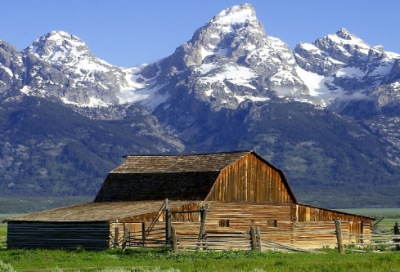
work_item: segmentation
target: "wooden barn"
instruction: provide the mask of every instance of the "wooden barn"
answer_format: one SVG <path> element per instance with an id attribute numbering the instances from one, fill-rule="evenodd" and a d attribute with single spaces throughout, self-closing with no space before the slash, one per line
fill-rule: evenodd
<path id="1" fill-rule="evenodd" d="M 357 237 L 370 235 L 372 218 L 299 203 L 296 198 L 283 172 L 253 151 L 187 155 L 143 155 L 127 156 L 126 162 L 109 173 L 93 203 L 65 207 L 6 219 L 8 223 L 7 248 L 57 248 L 74 249 L 79 246 L 89 249 L 101 250 L 117 246 L 120 240 L 127 236 L 138 241 L 143 241 L 142 246 L 150 245 L 143 240 L 155 241 L 162 236 L 168 243 L 171 232 L 168 226 L 173 226 L 177 236 L 181 236 L 199 233 L 221 233 L 248 232 L 251 226 L 259 227 L 261 238 L 298 248 L 316 248 L 336 245 L 335 226 L 334 220 L 340 219 L 342 232 L 353 242 L 359 242 Z"/>

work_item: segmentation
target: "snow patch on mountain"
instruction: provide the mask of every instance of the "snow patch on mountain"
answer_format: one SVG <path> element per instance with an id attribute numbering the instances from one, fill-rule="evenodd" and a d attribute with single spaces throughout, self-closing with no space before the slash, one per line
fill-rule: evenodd
<path id="1" fill-rule="evenodd" d="M 20 88 L 20 92 L 25 93 L 23 94 L 30 95 L 28 94 L 32 91 L 29 86 L 25 85 L 21 90 Z"/>
<path id="2" fill-rule="evenodd" d="M 129 88 L 123 89 L 116 95 L 119 99 L 120 104 L 129 103 L 139 103 L 146 106 L 151 106 L 150 110 L 153 109 L 161 103 L 162 103 L 166 100 L 167 96 L 163 95 L 157 95 L 157 91 L 159 91 L 163 86 L 156 86 L 152 88 L 133 89 Z"/>
<path id="3" fill-rule="evenodd" d="M 347 67 L 345 68 L 340 69 L 336 72 L 336 76 L 341 77 L 357 77 L 362 78 L 364 75 L 365 77 L 365 72 L 359 69 L 360 68 L 351 67 Z"/>
<path id="4" fill-rule="evenodd" d="M 252 79 L 256 78 L 257 74 L 253 71 L 246 67 L 229 64 L 218 69 L 218 73 L 215 73 L 211 75 L 199 78 L 199 81 L 202 83 L 211 85 L 217 82 L 223 82 L 226 80 L 236 85 L 244 86 L 252 89 L 256 89 L 256 87 L 250 84 Z M 206 67 L 198 69 L 202 71 L 208 71 L 216 66 L 208 65 Z"/>
<path id="5" fill-rule="evenodd" d="M 10 68 L 6 67 L 0 63 L 0 69 L 2 69 L 11 77 L 13 77 L 14 73 L 12 72 Z"/>
<path id="6" fill-rule="evenodd" d="M 309 90 L 309 96 L 317 98 L 322 100 L 317 100 L 304 97 L 296 98 L 294 99 L 300 102 L 314 104 L 319 106 L 324 107 L 328 106 L 330 101 L 336 98 L 342 98 L 345 93 L 343 89 L 339 87 L 335 87 L 335 89 L 329 89 L 333 84 L 334 76 L 326 77 L 305 70 L 299 67 L 296 67 L 296 71 L 301 79 L 307 86 Z"/>
<path id="7" fill-rule="evenodd" d="M 125 79 L 128 85 L 120 85 L 120 91 L 115 95 L 119 100 L 119 104 L 132 103 L 139 103 L 147 108 L 151 112 L 162 103 L 164 103 L 168 97 L 168 93 L 158 93 L 159 90 L 166 86 L 166 84 L 162 85 L 156 84 L 154 80 L 156 78 L 160 75 L 161 69 L 158 71 L 154 77 L 148 78 L 144 77 L 141 73 L 145 67 L 155 64 L 158 65 L 158 60 L 152 62 L 139 65 L 134 67 L 128 68 L 123 68 L 122 70 L 125 74 Z"/>
<path id="8" fill-rule="evenodd" d="M 309 90 L 309 96 L 322 97 L 326 98 L 324 97 L 330 96 L 331 92 L 325 84 L 325 83 L 327 79 L 323 76 L 305 70 L 299 67 L 296 67 L 296 71 L 299 76 L 304 83 L 306 84 Z"/>
<path id="9" fill-rule="evenodd" d="M 259 97 L 247 95 L 246 96 L 234 95 L 234 96 L 237 100 L 240 103 L 246 100 L 249 100 L 255 102 L 265 101 L 272 100 L 268 97 Z"/>
<path id="10" fill-rule="evenodd" d="M 98 98 L 90 97 L 89 98 L 89 103 L 79 103 L 71 101 L 70 101 L 66 98 L 65 97 L 61 98 L 61 100 L 63 103 L 80 107 L 91 107 L 89 108 L 98 107 L 107 107 L 113 104 L 110 103 L 106 103 L 102 100 Z"/>
<path id="11" fill-rule="evenodd" d="M 228 52 L 228 49 L 226 48 L 216 48 L 215 46 L 211 46 L 209 45 L 207 46 L 215 49 L 213 51 L 205 49 L 202 45 L 201 49 L 201 53 L 202 59 L 203 60 L 208 56 L 217 54 L 222 56 L 226 56 Z"/>

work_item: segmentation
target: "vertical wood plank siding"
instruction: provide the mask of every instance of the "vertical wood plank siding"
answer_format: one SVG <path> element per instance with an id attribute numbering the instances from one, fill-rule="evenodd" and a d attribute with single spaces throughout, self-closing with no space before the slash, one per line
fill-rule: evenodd
<path id="1" fill-rule="evenodd" d="M 298 217 L 296 221 L 300 222 L 319 221 L 333 221 L 339 219 L 342 221 L 354 221 L 365 222 L 367 223 L 372 221 L 369 219 L 364 217 L 332 210 L 316 207 L 310 205 L 300 204 L 293 204 L 293 216 L 296 217 L 295 211 L 298 210 Z"/>
<path id="2" fill-rule="evenodd" d="M 221 172 L 206 199 L 206 201 L 219 201 L 250 202 L 268 202 L 272 203 L 285 202 L 295 202 L 291 195 L 287 184 L 285 184 L 280 173 L 267 165 L 253 154 L 249 153 L 232 164 L 223 170 Z"/>
<path id="3" fill-rule="evenodd" d="M 14 221 L 12 222 L 8 222 L 7 237 L 7 249 L 20 249 L 24 248 L 31 249 L 35 248 L 54 249 L 76 249 L 79 245 L 88 250 L 107 250 L 109 246 L 108 236 L 109 237 L 109 222 L 64 222 L 34 222 Z"/>

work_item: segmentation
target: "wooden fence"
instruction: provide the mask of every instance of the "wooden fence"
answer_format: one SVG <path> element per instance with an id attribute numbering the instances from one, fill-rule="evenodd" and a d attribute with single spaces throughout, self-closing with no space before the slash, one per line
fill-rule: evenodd
<path id="1" fill-rule="evenodd" d="M 130 248 L 158 248 L 166 246 L 172 247 L 174 252 L 185 251 L 208 250 L 220 251 L 233 250 L 254 250 L 263 251 L 267 250 L 282 251 L 292 251 L 313 252 L 313 251 L 297 248 L 290 245 L 277 242 L 262 237 L 267 233 L 261 232 L 259 227 L 250 227 L 250 231 L 239 231 L 232 229 L 221 229 L 207 230 L 204 235 L 199 235 L 199 232 L 189 230 L 172 226 L 171 230 L 172 238 L 171 240 L 166 239 L 164 228 L 154 228 L 151 233 L 152 238 L 140 239 L 141 232 L 131 232 L 125 227 L 126 235 L 121 236 L 123 238 L 115 239 L 114 248 L 122 247 L 123 249 Z"/>
<path id="2" fill-rule="evenodd" d="M 143 232 L 130 232 L 125 228 L 123 237 L 115 240 L 114 247 L 131 248 L 154 248 L 168 246 L 173 248 L 174 252 L 184 251 L 205 250 L 213 250 L 217 251 L 232 250 L 254 250 L 263 251 L 267 250 L 280 251 L 293 251 L 321 253 L 296 247 L 287 242 L 278 242 L 267 238 L 271 233 L 260 231 L 259 227 L 250 227 L 249 231 L 241 231 L 229 228 L 209 229 L 208 230 L 202 229 L 200 223 L 182 223 L 171 226 L 171 230 L 167 232 L 165 228 L 160 227 L 154 228 L 148 233 L 147 237 L 143 235 Z M 331 241 L 333 237 L 337 239 L 337 247 L 340 253 L 344 253 L 344 247 L 351 245 L 358 247 L 383 245 L 388 246 L 400 246 L 400 235 L 386 234 L 356 234 L 342 233 L 340 221 L 336 220 L 335 229 L 309 232 L 304 231 L 290 232 L 274 232 L 274 235 L 288 235 L 296 236 L 296 239 L 306 240 L 317 235 L 321 240 Z"/>
<path id="3" fill-rule="evenodd" d="M 115 227 L 114 238 L 114 248 L 121 246 L 124 250 L 127 247 L 145 247 L 150 248 L 166 246 L 172 246 L 175 252 L 182 250 L 188 251 L 193 250 L 256 250 L 260 251 L 267 250 L 302 251 L 311 252 L 311 251 L 293 246 L 295 245 L 303 247 L 317 246 L 332 246 L 337 242 L 337 247 L 340 253 L 344 253 L 344 245 L 364 246 L 387 245 L 395 246 L 400 245 L 400 235 L 394 236 L 370 234 L 369 230 L 364 234 L 354 234 L 360 231 L 359 225 L 349 222 L 348 229 L 342 232 L 342 224 L 339 220 L 335 220 L 334 224 L 327 224 L 315 226 L 312 229 L 299 226 L 295 231 L 286 229 L 285 233 L 280 230 L 264 229 L 260 232 L 260 227 L 251 226 L 248 232 L 220 225 L 221 228 L 210 227 L 206 230 L 206 219 L 208 212 L 208 204 L 201 206 L 199 210 L 183 211 L 172 211 L 169 207 L 167 198 L 146 231 L 144 231 L 144 224 L 141 231 L 130 231 L 125 226 L 122 236 L 118 234 L 119 230 Z M 200 213 L 200 222 L 174 222 L 172 225 L 172 213 Z M 165 213 L 165 223 L 157 221 L 164 209 Z M 400 234 L 400 228 L 397 223 L 394 228 L 395 233 Z"/>

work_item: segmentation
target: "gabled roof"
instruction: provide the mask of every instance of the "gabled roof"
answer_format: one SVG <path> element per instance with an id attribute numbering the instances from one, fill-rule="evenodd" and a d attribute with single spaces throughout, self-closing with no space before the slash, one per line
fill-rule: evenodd
<path id="1" fill-rule="evenodd" d="M 237 152 L 230 152 L 188 155 L 133 155 L 127 156 L 126 162 L 109 173 L 94 202 L 125 201 L 163 200 L 166 198 L 173 200 L 204 200 L 214 184 L 219 174 L 223 169 L 242 157 L 247 155 L 251 151 L 241 151 Z"/>
<path id="2" fill-rule="evenodd" d="M 205 200 L 221 172 L 236 161 L 250 153 L 254 155 L 271 168 L 278 172 L 294 203 L 298 203 L 283 172 L 266 160 L 255 151 L 237 151 L 232 152 L 180 155 L 128 155 L 126 162 L 110 172 L 95 199 L 95 202 L 128 201 L 162 200 L 166 198 L 173 200 L 196 200 L 200 201 Z"/>

